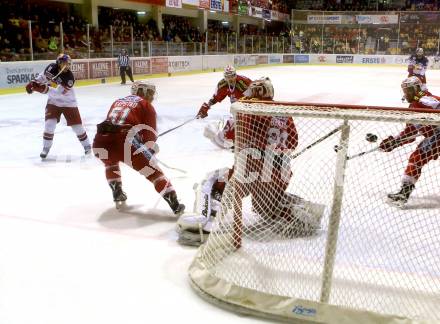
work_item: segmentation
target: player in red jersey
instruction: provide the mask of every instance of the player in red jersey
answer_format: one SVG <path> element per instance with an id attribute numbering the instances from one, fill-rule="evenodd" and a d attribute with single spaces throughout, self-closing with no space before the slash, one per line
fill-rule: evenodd
<path id="1" fill-rule="evenodd" d="M 199 245 L 204 242 L 211 231 L 214 218 L 221 211 L 220 202 L 227 183 L 233 180 L 234 194 L 235 233 L 240 237 L 242 216 L 240 204 L 243 198 L 250 195 L 253 211 L 259 215 L 264 226 L 271 222 L 279 222 L 276 230 L 284 231 L 289 227 L 292 234 L 308 235 L 318 229 L 323 210 L 322 206 L 307 201 L 286 191 L 292 176 L 290 165 L 290 158 L 298 143 L 298 134 L 293 119 L 289 117 L 248 115 L 239 113 L 236 117 L 236 131 L 239 135 L 235 142 L 235 149 L 237 154 L 236 163 L 233 169 L 221 169 L 213 172 L 197 187 L 196 215 L 185 215 L 178 220 L 179 242 L 188 245 Z M 242 99 L 272 101 L 274 94 L 274 89 L 269 78 L 263 77 L 251 83 Z"/>
<path id="2" fill-rule="evenodd" d="M 244 181 L 243 190 L 244 196 L 251 193 L 254 208 L 259 214 L 271 217 L 274 213 L 274 201 L 279 202 L 284 196 L 292 175 L 290 168 L 290 156 L 296 148 L 298 143 L 298 134 L 292 117 L 264 116 L 238 113 L 236 117 L 236 132 L 240 134 L 239 139 L 235 142 L 239 155 L 238 159 L 239 163 L 235 167 L 236 172 L 240 173 Z M 269 78 L 262 78 L 252 82 L 243 99 L 267 100 L 272 101 L 274 94 L 273 86 Z M 252 179 L 252 174 L 259 176 Z M 238 167 L 245 168 L 239 172 Z"/>
<path id="3" fill-rule="evenodd" d="M 249 78 L 236 74 L 236 70 L 233 66 L 227 65 L 224 71 L 224 77 L 218 84 L 215 92 L 211 99 L 207 103 L 203 103 L 197 115 L 197 118 L 204 118 L 208 116 L 208 112 L 212 105 L 222 101 L 229 96 L 231 104 L 244 96 L 244 93 L 252 82 Z M 223 148 L 229 148 L 234 139 L 234 122 L 231 116 L 225 122 L 223 129 L 219 130 L 213 125 L 209 125 L 205 128 L 204 135 L 210 139 L 215 144 Z"/>
<path id="4" fill-rule="evenodd" d="M 156 125 L 156 113 L 152 103 L 156 91 L 154 85 L 141 81 L 135 81 L 131 88 L 131 95 L 117 100 L 112 104 L 105 121 L 97 125 L 97 133 L 94 140 L 93 147 L 95 154 L 104 164 L 106 168 L 106 177 L 113 193 L 113 198 L 117 207 L 124 203 L 128 196 L 123 192 L 119 164 L 123 162 L 145 176 L 154 186 L 156 190 L 166 201 L 177 216 L 183 213 L 185 206 L 178 202 L 176 193 L 171 183 L 158 166 L 155 155 L 158 151 Z"/>
<path id="5" fill-rule="evenodd" d="M 404 130 L 400 132 L 397 136 L 390 136 L 382 141 L 380 145 L 380 149 L 385 152 L 390 152 L 396 148 L 409 143 L 414 142 L 416 137 L 420 135 L 424 138 L 418 145 L 415 151 L 410 155 L 402 180 L 402 185 L 400 191 L 396 193 L 388 195 L 390 202 L 400 206 L 406 203 L 415 188 L 415 184 L 419 179 L 422 173 L 422 169 L 429 161 L 437 159 L 440 153 L 440 129 L 438 126 L 414 124 L 407 124 Z M 418 77 L 413 76 L 404 80 L 401 85 L 406 100 L 410 103 L 409 108 L 421 108 L 440 109 L 440 97 L 428 94 L 422 90 L 422 83 Z"/>

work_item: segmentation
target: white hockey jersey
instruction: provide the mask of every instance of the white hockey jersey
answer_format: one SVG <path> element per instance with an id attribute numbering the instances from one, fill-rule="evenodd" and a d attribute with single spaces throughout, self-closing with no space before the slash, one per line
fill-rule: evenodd
<path id="1" fill-rule="evenodd" d="M 73 73 L 69 70 L 61 72 L 59 67 L 57 63 L 53 63 L 48 65 L 44 71 L 37 76 L 36 81 L 41 83 L 45 83 L 50 85 L 52 82 L 56 84 L 56 87 L 49 87 L 48 93 L 48 100 L 47 104 L 50 104 L 59 107 L 69 107 L 73 108 L 78 106 L 75 93 L 73 87 L 75 80 Z"/>

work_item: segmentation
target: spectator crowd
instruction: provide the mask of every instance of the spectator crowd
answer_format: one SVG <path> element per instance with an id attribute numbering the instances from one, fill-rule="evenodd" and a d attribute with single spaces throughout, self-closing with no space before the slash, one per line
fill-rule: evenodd
<path id="1" fill-rule="evenodd" d="M 34 59 L 52 59 L 63 49 L 75 58 L 99 57 L 117 54 L 120 48 L 125 47 L 134 39 L 135 43 L 142 42 L 199 43 L 208 41 L 210 50 L 242 51 L 239 47 L 249 47 L 241 49 L 249 54 L 249 48 L 266 51 L 272 51 L 274 47 L 261 49 L 261 38 L 272 37 L 283 40 L 283 51 L 321 53 L 359 53 L 408 54 L 421 45 L 429 55 L 438 51 L 440 25 L 437 21 L 425 24 L 413 23 L 401 23 L 399 35 L 394 26 L 338 25 L 322 25 L 294 24 L 293 30 L 289 24 L 273 21 L 264 23 L 264 29 L 255 25 L 241 24 L 238 33 L 228 25 L 215 20 L 209 20 L 207 34 L 201 32 L 195 18 L 167 15 L 162 15 L 161 27 L 151 18 L 141 16 L 134 11 L 99 7 L 98 16 L 99 28 L 91 26 L 81 15 L 81 5 L 47 0 L 35 1 L 3 0 L 4 6 L 15 9 L 0 11 L 0 61 L 31 60 L 31 50 Z M 431 0 L 425 1 L 407 0 L 404 5 L 394 6 L 385 1 L 337 0 L 324 1 L 320 0 L 238 0 L 254 6 L 288 13 L 291 9 L 351 11 L 382 10 L 437 10 L 437 1 Z M 244 38 L 243 44 L 234 42 L 238 35 Z M 140 50 L 136 47 L 132 55 L 140 55 Z M 31 35 L 29 31 L 29 21 L 31 21 Z M 253 43 L 248 46 L 246 38 Z M 32 39 L 32 51 L 31 48 L 30 35 Z M 112 40 L 114 47 L 110 46 Z M 230 44 L 226 47 L 228 40 Z"/>

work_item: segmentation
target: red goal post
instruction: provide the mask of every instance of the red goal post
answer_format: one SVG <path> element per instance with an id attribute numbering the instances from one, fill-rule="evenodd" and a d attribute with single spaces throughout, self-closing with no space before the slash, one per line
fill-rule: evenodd
<path id="1" fill-rule="evenodd" d="M 440 113 L 433 110 L 346 105 L 278 102 L 241 101 L 232 105 L 236 128 L 234 173 L 228 183 L 222 198 L 222 207 L 208 240 L 199 250 L 189 270 L 192 285 L 201 296 L 214 303 L 234 311 L 276 319 L 293 319 L 308 322 L 343 323 L 400 323 L 401 319 L 440 321 L 440 161 L 434 160 L 424 166 L 415 190 L 405 206 L 401 209 L 387 203 L 387 194 L 398 190 L 409 158 L 424 137 L 385 153 L 375 149 L 382 139 L 397 134 L 409 124 L 440 126 Z M 298 139 L 294 146 L 281 151 L 274 147 L 280 143 L 277 132 L 268 133 L 268 124 L 257 122 L 266 119 L 277 125 L 290 117 L 296 126 Z M 261 135 L 271 137 L 277 143 L 264 151 L 252 139 Z M 365 140 L 365 133 L 377 134 L 379 140 L 376 144 Z M 249 143 L 258 148 L 252 153 L 241 154 Z M 355 159 L 348 158 L 362 151 L 372 151 Z M 252 171 L 258 171 L 254 181 L 247 181 Z M 265 181 L 261 180 L 267 170 L 270 174 Z M 288 176 L 282 182 L 279 175 L 283 173 Z M 341 148 L 335 153 L 335 145 Z"/>

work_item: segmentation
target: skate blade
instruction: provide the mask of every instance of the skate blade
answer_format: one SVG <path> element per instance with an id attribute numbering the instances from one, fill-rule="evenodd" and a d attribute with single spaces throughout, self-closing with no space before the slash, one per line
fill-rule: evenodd
<path id="1" fill-rule="evenodd" d="M 127 209 L 127 205 L 125 201 L 119 201 L 115 202 L 115 207 L 118 211 L 119 210 Z"/>
<path id="2" fill-rule="evenodd" d="M 393 207 L 395 207 L 401 209 L 405 209 L 406 203 L 406 202 L 399 201 L 395 201 L 388 198 L 387 197 L 386 202 L 387 204 Z"/>

